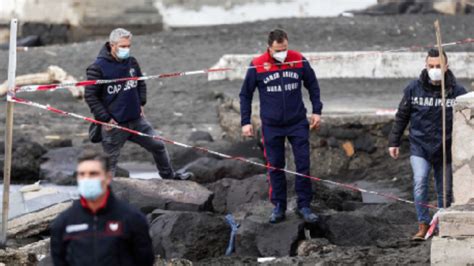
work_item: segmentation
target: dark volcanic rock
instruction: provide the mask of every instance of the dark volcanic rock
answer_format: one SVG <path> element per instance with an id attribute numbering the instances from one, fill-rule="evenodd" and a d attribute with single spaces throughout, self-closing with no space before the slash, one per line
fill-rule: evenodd
<path id="1" fill-rule="evenodd" d="M 414 207 L 406 204 L 394 203 L 392 204 L 381 204 L 367 205 L 352 212 L 343 212 L 331 214 L 324 217 L 321 227 L 325 232 L 325 237 L 333 244 L 346 246 L 375 245 L 385 245 L 405 239 L 410 239 L 411 235 L 415 232 L 417 225 Z"/>
<path id="2" fill-rule="evenodd" d="M 234 160 L 219 160 L 214 158 L 208 157 L 203 157 L 189 164 L 182 168 L 195 174 L 193 180 L 199 183 L 208 183 L 213 182 L 219 180 L 223 178 L 242 179 L 247 177 L 265 172 L 265 168 L 250 164 Z M 253 159 L 257 161 L 262 162 L 258 159 Z"/>
<path id="3" fill-rule="evenodd" d="M 212 142 L 214 141 L 213 138 L 209 132 L 203 131 L 194 131 L 196 132 L 192 132 L 188 140 L 192 142 Z"/>
<path id="4" fill-rule="evenodd" d="M 231 143 L 227 141 L 219 140 L 214 142 L 208 142 L 196 146 L 204 146 L 208 149 L 230 155 L 230 156 L 250 158 L 258 158 L 263 159 L 263 152 L 259 148 L 256 141 L 247 141 L 236 143 Z M 169 150 L 170 158 L 175 169 L 179 169 L 201 158 L 206 157 L 210 157 L 216 159 L 222 159 L 222 158 L 212 154 L 207 153 L 203 151 L 195 149 L 183 149 L 182 147 L 174 146 L 168 146 Z M 133 157 L 140 156 L 144 156 L 141 154 L 137 154 Z"/>
<path id="5" fill-rule="evenodd" d="M 371 156 L 366 153 L 358 153 L 354 155 L 349 164 L 348 169 L 349 171 L 360 170 L 366 170 L 373 164 L 374 160 Z"/>
<path id="6" fill-rule="evenodd" d="M 259 175 L 240 180 L 225 178 L 205 186 L 214 193 L 214 197 L 213 202 L 214 210 L 220 213 L 231 213 L 237 210 L 241 205 L 267 199 L 268 197 L 268 184 L 266 175 Z"/>
<path id="7" fill-rule="evenodd" d="M 78 158 L 82 152 L 82 148 L 78 147 L 63 147 L 50 150 L 42 157 L 43 162 L 40 167 L 40 178 L 51 182 L 60 185 L 71 185 L 76 184 L 75 172 L 76 172 Z M 127 170 L 117 167 L 116 176 L 123 177 L 129 177 L 129 173 Z"/>
<path id="8" fill-rule="evenodd" d="M 72 147 L 73 145 L 72 140 L 70 139 L 59 139 L 57 140 L 53 140 L 46 143 L 45 142 L 45 147 L 47 147 L 49 149 L 57 148 L 68 147 Z"/>
<path id="9" fill-rule="evenodd" d="M 117 197 L 128 202 L 147 214 L 155 209 L 188 211 L 212 211 L 212 192 L 197 183 L 190 181 L 163 180 L 159 179 L 146 180 L 122 178 L 113 178 L 112 187 Z"/>
<path id="10" fill-rule="evenodd" d="M 331 136 L 331 137 L 328 138 L 327 141 L 328 146 L 332 148 L 337 148 L 339 147 L 339 143 L 337 139 L 336 138 Z"/>
<path id="11" fill-rule="evenodd" d="M 38 143 L 22 137 L 18 137 L 13 139 L 12 155 L 11 178 L 12 182 L 22 182 L 36 180 L 39 178 L 41 157 L 46 151 L 44 147 Z M 0 143 L 2 153 L 0 157 L 0 173 L 3 177 L 4 159 L 4 142 Z"/>
<path id="12" fill-rule="evenodd" d="M 349 190 L 336 187 L 331 188 L 327 185 L 323 183 L 313 183 L 313 191 L 314 195 L 313 200 L 318 204 L 322 204 L 326 207 L 334 210 L 341 211 L 348 207 L 352 209 L 345 203 L 352 202 L 362 202 L 362 197 L 361 193 Z"/>
<path id="13" fill-rule="evenodd" d="M 277 258 L 271 261 L 259 264 L 260 265 L 314 265 L 316 261 L 318 265 L 430 265 L 430 241 L 420 242 L 413 242 L 408 240 L 398 243 L 398 246 L 386 247 L 367 246 L 351 247 L 329 245 L 322 247 L 317 244 L 308 246 L 308 250 L 309 254 L 303 254 L 307 256 L 287 257 Z"/>
<path id="14" fill-rule="evenodd" d="M 158 254 L 165 258 L 185 258 L 191 260 L 200 260 L 205 258 L 222 256 L 225 252 L 230 233 L 230 229 L 223 218 L 208 213 L 186 212 L 169 212 L 156 218 L 151 225 L 151 235 L 155 254 Z"/>
<path id="15" fill-rule="evenodd" d="M 350 159 L 345 153 L 342 149 L 336 148 L 322 148 L 318 149 L 314 149 L 311 153 L 311 163 L 312 161 L 311 170 L 311 175 L 316 177 L 323 178 L 333 178 L 338 175 L 340 175 L 343 171 L 347 169 Z M 290 165 L 294 166 L 293 159 L 290 160 Z"/>
<path id="16" fill-rule="evenodd" d="M 204 156 L 208 155 L 193 149 L 184 149 L 180 147 L 175 146 L 171 146 L 169 147 L 169 151 L 170 159 L 172 164 L 175 169 L 179 169 L 196 160 Z"/>
<path id="17" fill-rule="evenodd" d="M 238 230 L 235 245 L 235 254 L 238 256 L 255 256 L 262 257 L 295 255 L 298 241 L 305 235 L 303 231 L 305 224 L 301 219 L 291 212 L 287 211 L 285 221 L 277 224 L 269 224 L 268 219 L 273 207 L 267 200 L 242 206 L 241 210 L 234 213 L 237 221 L 241 225 Z"/>
<path id="18" fill-rule="evenodd" d="M 369 154 L 375 152 L 376 149 L 373 138 L 368 134 L 366 134 L 359 136 L 354 142 L 354 144 L 356 151 L 363 151 L 369 153 Z"/>
<path id="19" fill-rule="evenodd" d="M 44 162 L 41 165 L 40 177 L 53 183 L 60 185 L 71 185 L 75 183 L 75 179 L 74 174 L 76 170 L 78 157 L 81 152 L 81 149 L 76 147 L 66 147 L 62 148 L 59 148 L 48 151 L 43 157 Z"/>
<path id="20" fill-rule="evenodd" d="M 432 1 L 418 0 L 382 0 L 384 1 L 379 1 L 379 3 L 368 8 L 364 10 L 354 12 L 355 14 L 366 15 L 389 15 L 412 14 L 416 14 L 439 13 L 433 7 Z"/>
<path id="21" fill-rule="evenodd" d="M 345 128 L 338 127 L 334 127 L 329 129 L 329 134 L 334 137 L 338 139 L 349 140 L 355 139 L 361 133 L 361 129 Z"/>
<path id="22" fill-rule="evenodd" d="M 244 266 L 260 265 L 260 263 L 258 262 L 256 257 L 252 257 L 230 256 L 221 256 L 223 257 L 214 258 L 210 258 L 198 261 L 199 262 L 194 262 L 193 265 L 198 266 L 203 266 L 216 265 L 214 266 L 223 265 L 246 265 Z"/>

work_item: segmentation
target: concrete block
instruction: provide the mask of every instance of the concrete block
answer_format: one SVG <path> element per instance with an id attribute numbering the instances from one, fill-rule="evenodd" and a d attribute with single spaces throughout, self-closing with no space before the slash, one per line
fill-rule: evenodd
<path id="1" fill-rule="evenodd" d="M 458 169 L 454 170 L 453 175 L 454 180 L 453 181 L 453 189 L 454 201 L 453 205 L 457 205 L 464 204 L 468 203 L 470 200 L 474 198 L 473 192 L 474 182 L 474 175 L 472 165 L 472 160 L 470 160 L 470 163 L 462 166 Z"/>
<path id="2" fill-rule="evenodd" d="M 453 155 L 453 183 L 454 205 L 465 204 L 474 198 L 474 190 L 471 189 L 474 187 L 474 113 L 474 91 L 465 95 L 458 97 L 456 101 L 453 125 L 452 149 Z"/>
<path id="3" fill-rule="evenodd" d="M 449 209 L 441 213 L 439 217 L 439 229 L 440 227 L 439 236 L 442 237 L 453 237 L 474 236 L 474 205 L 460 205 Z"/>
<path id="4" fill-rule="evenodd" d="M 451 238 L 433 237 L 431 244 L 431 265 L 448 265 L 452 266 L 461 265 L 472 265 L 474 261 L 474 237 L 456 238 Z"/>

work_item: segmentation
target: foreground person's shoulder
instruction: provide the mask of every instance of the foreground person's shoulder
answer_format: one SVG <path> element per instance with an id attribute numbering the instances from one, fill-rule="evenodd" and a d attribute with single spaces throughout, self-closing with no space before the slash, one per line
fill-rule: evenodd
<path id="1" fill-rule="evenodd" d="M 81 206 L 79 200 L 74 200 L 76 201 L 73 201 L 71 206 L 62 212 L 55 218 L 50 227 L 53 229 L 58 229 L 56 228 L 63 227 L 67 223 L 70 218 L 75 216 L 75 213 L 80 210 Z"/>

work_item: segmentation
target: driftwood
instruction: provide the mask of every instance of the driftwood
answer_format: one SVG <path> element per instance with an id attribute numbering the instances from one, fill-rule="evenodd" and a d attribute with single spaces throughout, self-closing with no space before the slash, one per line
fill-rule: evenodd
<path id="1" fill-rule="evenodd" d="M 30 85 L 34 84 L 35 85 L 69 82 L 77 82 L 77 80 L 72 76 L 68 74 L 61 68 L 57 66 L 49 66 L 46 72 L 29 74 L 18 76 L 16 78 L 16 86 Z M 84 87 L 71 86 L 66 88 L 72 93 L 74 98 L 81 99 L 84 97 Z M 7 84 L 7 80 L 4 83 L 0 85 L 0 96 L 5 96 L 8 89 Z"/>
<path id="2" fill-rule="evenodd" d="M 37 235 L 42 232 L 47 230 L 50 224 L 60 213 L 64 211 L 71 206 L 71 201 L 57 204 L 39 211 L 31 213 L 26 214 L 17 218 L 13 219 L 8 222 L 8 236 L 16 238 L 25 238 Z"/>
<path id="3" fill-rule="evenodd" d="M 474 4 L 473 0 L 453 0 L 449 1 L 442 1 L 434 2 L 433 4 L 433 8 L 439 12 L 445 14 L 452 15 L 465 14 L 467 10 L 467 8 L 471 8 Z"/>

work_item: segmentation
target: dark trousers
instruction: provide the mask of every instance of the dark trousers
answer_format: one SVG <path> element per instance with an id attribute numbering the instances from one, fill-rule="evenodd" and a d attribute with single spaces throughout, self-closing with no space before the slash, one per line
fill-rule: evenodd
<path id="1" fill-rule="evenodd" d="M 115 176 L 116 168 L 121 150 L 126 141 L 128 140 L 137 144 L 144 148 L 152 154 L 154 158 L 159 174 L 163 178 L 173 178 L 174 173 L 165 144 L 161 141 L 148 137 L 139 136 L 114 128 L 108 131 L 102 126 L 102 138 L 103 136 L 102 144 L 104 152 L 110 156 L 111 162 L 111 169 L 114 176 Z M 156 133 L 148 121 L 142 118 L 129 122 L 119 124 L 121 126 L 147 134 L 156 135 Z"/>
<path id="2" fill-rule="evenodd" d="M 294 125 L 283 127 L 277 127 L 262 125 L 262 131 L 265 156 L 269 165 L 280 169 L 285 168 L 285 141 L 287 138 L 292 147 L 297 172 L 305 175 L 309 175 L 310 167 L 309 122 L 305 119 Z M 269 194 L 271 202 L 275 205 L 279 204 L 286 209 L 287 203 L 287 184 L 285 172 L 279 170 L 269 169 L 268 172 L 270 184 Z M 298 208 L 309 207 L 312 199 L 312 184 L 310 179 L 299 176 L 295 176 L 295 190 L 298 197 L 297 202 Z"/>

